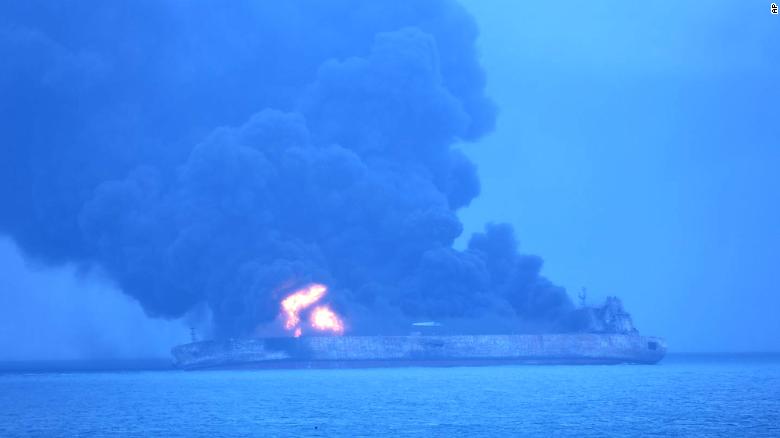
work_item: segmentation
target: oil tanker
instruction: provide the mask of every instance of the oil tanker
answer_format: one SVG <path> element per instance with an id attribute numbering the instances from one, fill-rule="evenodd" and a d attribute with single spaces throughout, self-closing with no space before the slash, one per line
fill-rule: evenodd
<path id="1" fill-rule="evenodd" d="M 468 335 L 448 334 L 444 335 L 417 333 L 404 336 L 314 336 L 234 339 L 195 342 L 175 347 L 172 351 L 175 365 L 184 369 L 235 368 L 278 368 L 402 366 L 462 366 L 508 364 L 655 364 L 664 357 L 667 347 L 663 338 L 639 335 L 618 299 L 611 297 L 603 307 L 580 309 L 580 316 L 584 317 L 588 332 L 547 334 L 486 334 Z M 439 326 L 434 323 L 417 323 L 418 327 Z"/>
<path id="2" fill-rule="evenodd" d="M 448 335 L 440 336 L 420 335 L 398 336 L 321 336 L 242 339 L 198 342 L 177 346 L 172 350 L 175 366 L 186 369 L 223 368 L 277 368 L 403 366 L 440 366 L 508 364 L 616 364 L 621 363 L 654 364 L 665 356 L 666 346 L 662 339 L 634 334 L 608 334 L 582 333 L 578 334 L 497 335 Z"/>

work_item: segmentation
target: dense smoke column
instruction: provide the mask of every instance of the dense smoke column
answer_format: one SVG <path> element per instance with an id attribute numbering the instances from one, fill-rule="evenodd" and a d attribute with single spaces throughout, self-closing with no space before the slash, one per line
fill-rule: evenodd
<path id="1" fill-rule="evenodd" d="M 496 224 L 473 236 L 466 251 L 451 248 L 463 229 L 455 213 L 480 193 L 475 166 L 453 144 L 477 139 L 492 128 L 496 111 L 484 92 L 484 77 L 475 52 L 476 27 L 470 15 L 451 1 L 365 2 L 354 0 L 317 5 L 304 2 L 186 3 L 149 1 L 112 7 L 102 2 L 69 8 L 48 2 L 8 5 L 0 23 L 0 53 L 17 62 L 0 74 L 0 87 L 11 97 L 0 104 L 5 136 L 0 154 L 2 172 L 0 231 L 10 234 L 29 255 L 53 262 L 72 261 L 100 266 L 152 315 L 175 318 L 205 304 L 211 311 L 218 336 L 246 335 L 278 315 L 280 297 L 310 280 L 329 284 L 334 307 L 345 313 L 353 331 L 370 331 L 417 318 L 475 318 L 506 313 L 553 328 L 572 308 L 567 293 L 539 275 L 541 258 L 519 254 L 510 226 Z"/>

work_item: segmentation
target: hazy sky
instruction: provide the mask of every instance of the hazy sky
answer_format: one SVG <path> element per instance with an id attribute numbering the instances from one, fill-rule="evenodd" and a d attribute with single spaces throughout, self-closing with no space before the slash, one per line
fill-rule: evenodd
<path id="1" fill-rule="evenodd" d="M 479 165 L 483 194 L 461 216 L 470 230 L 491 219 L 515 223 L 523 249 L 544 256 L 546 275 L 568 287 L 571 295 L 586 285 L 593 300 L 612 293 L 623 298 L 641 332 L 667 336 L 672 350 L 780 350 L 780 286 L 776 259 L 780 242 L 780 17 L 770 15 L 767 2 L 664 2 L 644 3 L 593 2 L 567 10 L 548 2 L 538 6 L 517 2 L 466 2 L 481 27 L 480 49 L 488 76 L 488 92 L 498 103 L 501 111 L 496 132 L 479 144 L 464 148 Z"/>
<path id="2" fill-rule="evenodd" d="M 482 195 L 461 213 L 467 235 L 493 220 L 514 223 L 523 251 L 541 255 L 546 261 L 544 273 L 575 296 L 581 286 L 587 286 L 591 304 L 609 295 L 620 295 L 642 333 L 668 337 L 671 351 L 780 351 L 780 288 L 777 280 L 776 255 L 780 242 L 780 142 L 778 132 L 780 92 L 780 18 L 769 14 L 766 2 L 644 3 L 599 2 L 566 10 L 557 5 L 473 0 L 465 2 L 481 28 L 479 46 L 488 78 L 488 92 L 501 108 L 496 131 L 476 144 L 463 145 L 465 152 L 477 163 L 482 183 Z M 12 351 L 19 357 L 86 357 L 98 355 L 164 355 L 169 344 L 187 338 L 181 324 L 147 319 L 135 302 L 119 293 L 111 282 L 93 272 L 80 274 L 73 266 L 48 268 L 25 263 L 9 239 L 0 239 L 0 345 L 12 344 L 21 332 L 40 341 Z M 45 334 L 37 323 L 20 326 L 17 321 L 48 320 Z"/>
<path id="3" fill-rule="evenodd" d="M 129 297 L 121 293 L 106 279 L 95 272 L 80 272 L 72 266 L 53 268 L 41 266 L 25 260 L 8 238 L 0 238 L 0 264 L 3 274 L 0 278 L 0 360 L 41 359 L 64 359 L 166 357 L 170 346 L 189 339 L 189 331 L 182 323 L 148 318 L 139 305 Z"/>

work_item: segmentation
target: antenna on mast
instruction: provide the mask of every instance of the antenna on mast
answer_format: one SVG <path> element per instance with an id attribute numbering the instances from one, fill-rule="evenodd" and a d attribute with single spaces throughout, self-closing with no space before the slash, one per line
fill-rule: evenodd
<path id="1" fill-rule="evenodd" d="M 578 297 L 580 301 L 580 306 L 584 308 L 586 306 L 587 292 L 587 288 L 583 286 L 581 289 L 580 294 L 579 292 Z"/>

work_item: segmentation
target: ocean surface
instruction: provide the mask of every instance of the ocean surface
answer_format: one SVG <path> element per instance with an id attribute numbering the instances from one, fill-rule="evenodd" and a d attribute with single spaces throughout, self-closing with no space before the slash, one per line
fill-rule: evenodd
<path id="1" fill-rule="evenodd" d="M 160 368 L 160 364 L 128 363 L 125 370 L 115 364 L 0 364 L 0 436 L 124 436 L 137 437 L 308 436 L 435 437 L 472 436 L 667 436 L 780 437 L 780 355 L 672 356 L 655 366 L 521 366 L 229 371 L 185 372 Z"/>

